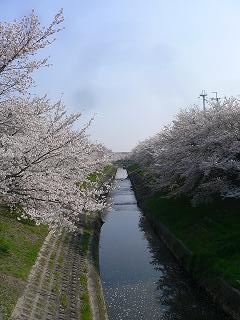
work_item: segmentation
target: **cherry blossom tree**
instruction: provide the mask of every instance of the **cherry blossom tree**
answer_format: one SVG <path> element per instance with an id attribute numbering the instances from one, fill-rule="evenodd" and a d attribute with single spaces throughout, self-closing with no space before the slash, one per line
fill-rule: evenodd
<path id="1" fill-rule="evenodd" d="M 37 54 L 39 50 L 50 44 L 55 40 L 54 35 L 60 31 L 60 25 L 63 21 L 63 13 L 61 9 L 58 14 L 54 18 L 52 23 L 47 27 L 42 27 L 37 16 L 33 10 L 30 16 L 24 16 L 20 21 L 8 22 L 0 22 L 0 101 L 7 99 L 12 95 L 16 95 L 18 93 L 24 93 L 33 83 L 32 72 L 37 69 L 43 66 L 48 66 L 48 59 L 38 59 Z"/>
<path id="2" fill-rule="evenodd" d="M 88 188 L 80 188 L 81 182 L 86 181 L 90 173 L 100 170 L 109 162 L 106 150 L 103 146 L 91 143 L 86 134 L 87 125 L 80 130 L 73 130 L 73 124 L 80 118 L 81 114 L 73 114 L 67 115 L 64 105 L 60 101 L 55 104 L 51 104 L 47 97 L 28 100 L 21 98 L 11 100 L 1 106 L 0 121 L 0 180 L 1 202 L 22 208 L 22 217 L 27 215 L 41 223 L 46 223 L 55 227 L 61 225 L 73 228 L 81 212 L 94 212 L 104 209 L 104 200 L 98 198 L 101 193 L 96 183 L 88 183 Z"/>
<path id="3" fill-rule="evenodd" d="M 52 104 L 47 97 L 32 97 L 26 94 L 28 90 L 33 83 L 32 72 L 42 66 L 48 65 L 47 59 L 36 59 L 38 51 L 54 41 L 53 35 L 60 30 L 59 25 L 63 20 L 62 10 L 57 14 L 49 27 L 45 28 L 41 26 L 38 19 L 33 10 L 32 14 L 12 23 L 0 23 L 0 177 L 0 203 L 9 206 L 20 213 L 19 218 L 29 218 L 39 223 L 46 223 L 52 228 L 65 227 L 74 230 L 81 214 L 93 214 L 102 210 L 105 206 L 104 194 L 110 186 L 108 182 L 104 183 L 92 182 L 87 179 L 91 173 L 102 170 L 109 161 L 110 152 L 103 145 L 91 143 L 86 131 L 92 121 L 78 129 L 81 113 L 69 114 L 61 101 Z"/>
<path id="4" fill-rule="evenodd" d="M 240 158 L 239 154 L 240 146 L 240 103 L 239 99 L 233 98 L 225 98 L 221 103 L 213 104 L 205 111 L 195 107 L 188 110 L 182 110 L 177 116 L 170 126 L 167 126 L 152 138 L 145 141 L 140 144 L 133 150 L 132 157 L 137 162 L 144 167 L 147 172 L 155 177 L 153 188 L 158 191 L 164 192 L 171 197 L 178 196 L 186 196 L 191 198 L 194 203 L 209 201 L 216 197 L 226 198 L 227 197 L 240 198 Z"/>

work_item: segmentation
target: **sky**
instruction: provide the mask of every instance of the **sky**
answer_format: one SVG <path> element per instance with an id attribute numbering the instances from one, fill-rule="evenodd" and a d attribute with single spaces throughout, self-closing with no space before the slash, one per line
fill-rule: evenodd
<path id="1" fill-rule="evenodd" d="M 51 67 L 37 71 L 34 75 L 37 86 L 34 90 L 41 95 L 46 93 L 55 101 L 62 98 L 70 112 L 83 112 L 82 123 L 94 116 L 94 122 L 89 130 L 92 140 L 103 143 L 114 151 L 129 151 L 140 141 L 151 136 L 172 121 L 179 109 L 188 107 L 194 104 L 202 105 L 198 97 L 202 89 L 206 89 L 209 98 L 213 96 L 212 92 L 217 91 L 220 97 L 229 96 L 239 96 L 240 89 L 240 1 L 236 0 L 117 0 L 40 0 L 0 0 L 0 21 L 9 21 L 29 14 L 34 8 L 43 26 L 48 24 L 61 7 L 65 12 L 64 30 L 59 33 L 55 42 L 40 54 L 50 57 Z"/>

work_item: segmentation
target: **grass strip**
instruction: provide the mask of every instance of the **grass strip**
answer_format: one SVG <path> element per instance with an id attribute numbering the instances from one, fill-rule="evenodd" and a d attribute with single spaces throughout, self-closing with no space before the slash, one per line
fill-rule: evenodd
<path id="1" fill-rule="evenodd" d="M 10 317 L 17 300 L 22 293 L 25 287 L 28 275 L 37 257 L 39 251 L 48 233 L 48 229 L 45 225 L 36 226 L 35 223 L 29 220 L 18 220 L 18 215 L 12 212 L 7 208 L 0 208 L 0 314 L 4 320 L 10 319 Z"/>

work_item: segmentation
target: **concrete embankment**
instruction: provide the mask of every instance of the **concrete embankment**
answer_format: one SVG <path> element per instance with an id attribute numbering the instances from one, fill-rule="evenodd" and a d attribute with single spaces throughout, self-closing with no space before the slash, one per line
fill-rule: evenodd
<path id="1" fill-rule="evenodd" d="M 139 206 L 143 211 L 156 233 L 166 245 L 172 253 L 182 265 L 186 271 L 188 271 L 196 281 L 211 297 L 214 302 L 218 305 L 229 315 L 234 319 L 240 319 L 240 292 L 225 281 L 223 279 L 211 277 L 201 274 L 201 268 L 202 270 L 201 262 L 204 266 L 204 262 L 200 259 L 196 257 L 195 253 L 185 246 L 183 242 L 176 237 L 160 220 L 160 219 L 152 214 L 151 213 L 147 205 L 145 200 L 151 193 L 151 191 L 141 175 L 135 172 L 129 172 L 129 177 L 132 183 Z"/>
<path id="2" fill-rule="evenodd" d="M 94 221 L 93 226 L 93 230 L 92 235 L 89 242 L 88 263 L 88 289 L 93 318 L 95 320 L 108 320 L 107 309 L 105 303 L 100 275 L 99 268 L 99 241 L 101 228 L 102 224 L 102 220 L 99 218 Z"/>

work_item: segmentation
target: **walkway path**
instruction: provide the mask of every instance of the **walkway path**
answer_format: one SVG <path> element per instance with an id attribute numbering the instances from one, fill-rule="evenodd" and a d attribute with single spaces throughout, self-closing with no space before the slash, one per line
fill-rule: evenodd
<path id="1" fill-rule="evenodd" d="M 77 234 L 61 233 L 50 232 L 46 239 L 33 269 L 29 277 L 27 286 L 23 295 L 19 300 L 14 311 L 13 316 L 13 320 L 51 320 L 55 319 L 64 320 L 80 320 L 81 300 L 82 290 L 80 286 L 80 281 L 81 273 L 86 271 L 86 257 L 82 254 L 80 248 L 81 240 L 81 229 Z"/>

